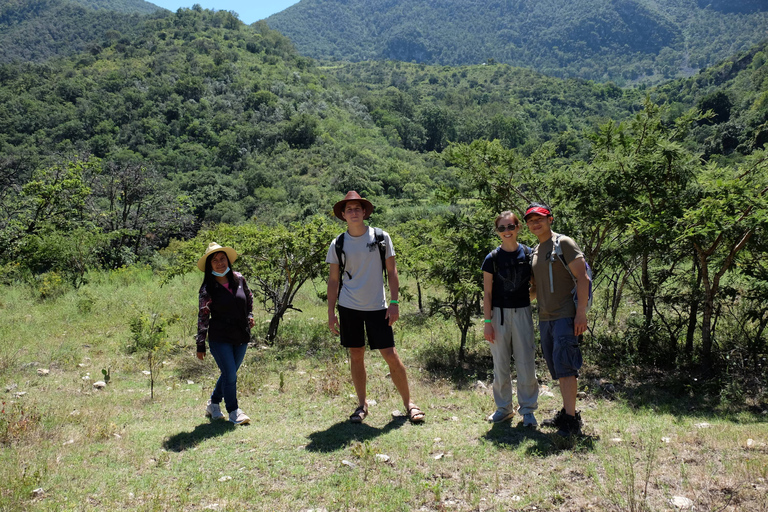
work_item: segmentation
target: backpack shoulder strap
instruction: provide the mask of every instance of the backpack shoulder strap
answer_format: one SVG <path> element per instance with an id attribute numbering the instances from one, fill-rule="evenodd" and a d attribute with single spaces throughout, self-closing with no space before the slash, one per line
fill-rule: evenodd
<path id="1" fill-rule="evenodd" d="M 378 247 L 381 261 L 382 268 L 384 275 L 384 279 L 387 280 L 386 259 L 386 242 L 382 228 L 374 227 L 374 236 L 375 242 Z"/>
<path id="2" fill-rule="evenodd" d="M 343 250 L 344 238 L 345 233 L 341 233 L 335 240 L 335 250 L 339 264 L 339 293 L 343 285 L 343 280 L 346 258 L 345 254 Z"/>
<path id="3" fill-rule="evenodd" d="M 501 246 L 497 247 L 491 251 L 491 255 L 493 266 L 493 273 L 494 275 L 498 274 L 498 262 L 497 262 L 499 250 L 500 250 Z"/>
<path id="4" fill-rule="evenodd" d="M 524 244 L 519 244 L 522 246 L 526 260 L 526 261 L 530 266 L 532 263 L 532 255 L 533 249 L 530 247 Z"/>

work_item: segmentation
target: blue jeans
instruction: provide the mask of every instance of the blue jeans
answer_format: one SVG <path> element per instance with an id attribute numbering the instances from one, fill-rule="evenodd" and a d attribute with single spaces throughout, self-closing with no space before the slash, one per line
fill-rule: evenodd
<path id="1" fill-rule="evenodd" d="M 228 413 L 238 409 L 237 392 L 237 372 L 243 361 L 247 348 L 247 344 L 235 345 L 228 343 L 217 342 L 209 339 L 209 344 L 210 352 L 219 367 L 221 374 L 217 382 L 211 395 L 211 402 L 217 404 L 224 400 L 226 404 L 226 409 Z"/>

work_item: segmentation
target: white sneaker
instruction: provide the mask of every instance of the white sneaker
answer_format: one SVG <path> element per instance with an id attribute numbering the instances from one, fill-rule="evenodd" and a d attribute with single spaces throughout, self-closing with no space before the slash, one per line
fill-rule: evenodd
<path id="1" fill-rule="evenodd" d="M 237 425 L 245 425 L 250 423 L 250 418 L 244 414 L 242 410 L 238 408 L 238 409 L 229 413 L 229 421 Z"/>
<path id="2" fill-rule="evenodd" d="M 506 412 L 497 410 L 491 415 L 486 419 L 490 422 L 494 423 L 498 423 L 506 421 L 512 418 L 516 414 L 514 411 L 510 412 Z"/>
<path id="3" fill-rule="evenodd" d="M 532 412 L 524 414 L 523 419 L 523 426 L 526 427 L 535 427 L 539 424 L 538 423 L 533 413 Z"/>
<path id="4" fill-rule="evenodd" d="M 225 419 L 225 415 L 221 411 L 219 404 L 210 403 L 212 402 L 209 400 L 206 407 L 205 414 L 206 417 L 210 417 L 212 420 L 216 420 Z"/>

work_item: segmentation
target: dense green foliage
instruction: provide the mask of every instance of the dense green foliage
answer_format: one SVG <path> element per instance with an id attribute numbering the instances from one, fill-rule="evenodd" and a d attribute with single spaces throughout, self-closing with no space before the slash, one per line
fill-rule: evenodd
<path id="1" fill-rule="evenodd" d="M 483 2 L 453 0 L 436 3 L 429 1 L 305 0 L 267 18 L 269 25 L 290 37 L 302 53 L 316 58 L 358 61 L 388 59 L 436 64 L 463 65 L 494 61 L 531 68 L 552 76 L 610 80 L 621 84 L 634 81 L 651 82 L 687 75 L 763 40 L 768 19 L 766 3 L 749 0 L 710 3 L 692 0 L 624 0 L 615 2 L 602 0 L 494 0 Z"/>
<path id="2" fill-rule="evenodd" d="M 97 52 L 100 45 L 108 44 L 124 37 L 132 38 L 138 34 L 140 21 L 159 9 L 155 6 L 139 0 L 130 1 L 82 0 L 77 2 L 64 0 L 4 0 L 0 5 L 0 62 L 27 61 L 41 62 L 59 56 L 76 54 L 88 50 Z"/>
<path id="3" fill-rule="evenodd" d="M 766 352 L 765 329 L 768 325 L 765 265 L 745 265 L 765 250 L 765 143 L 768 138 L 768 62 L 765 44 L 743 51 L 693 77 L 650 88 L 627 89 L 575 78 L 564 80 L 503 64 L 451 67 L 389 61 L 320 65 L 298 54 L 288 39 L 261 23 L 246 27 L 232 13 L 191 8 L 138 23 L 135 37 L 114 38 L 73 57 L 39 63 L 0 64 L 0 259 L 7 279 L 31 282 L 41 299 L 53 297 L 68 286 L 81 286 L 91 268 L 147 262 L 160 268 L 165 258 L 186 268 L 209 237 L 228 237 L 249 255 L 242 259 L 273 319 L 268 338 L 272 339 L 299 286 L 323 273 L 322 253 L 340 227 L 321 219 L 347 190 L 356 189 L 377 205 L 370 223 L 387 228 L 395 237 L 403 273 L 416 287 L 420 311 L 453 317 L 461 333 L 461 350 L 479 309 L 480 259 L 493 245 L 489 220 L 502 209 L 522 209 L 531 199 L 552 202 L 560 230 L 577 238 L 596 273 L 597 306 L 593 311 L 593 334 L 620 354 L 654 363 L 717 366 L 723 353 L 735 353 L 759 372 Z M 638 314 L 621 316 L 626 303 Z"/>

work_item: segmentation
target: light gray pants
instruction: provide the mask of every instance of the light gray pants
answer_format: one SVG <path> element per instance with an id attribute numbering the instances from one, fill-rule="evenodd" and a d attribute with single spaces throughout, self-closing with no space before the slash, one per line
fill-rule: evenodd
<path id="1" fill-rule="evenodd" d="M 535 347 L 533 325 L 530 306 L 523 308 L 493 308 L 492 324 L 494 329 L 495 339 L 494 343 L 489 344 L 494 364 L 494 379 L 492 388 L 497 410 L 507 413 L 514 411 L 511 377 L 511 358 L 514 354 L 517 377 L 517 391 L 519 407 L 519 414 L 523 415 L 538 409 L 538 384 L 535 372 Z M 501 320 L 503 314 L 503 326 Z"/>

